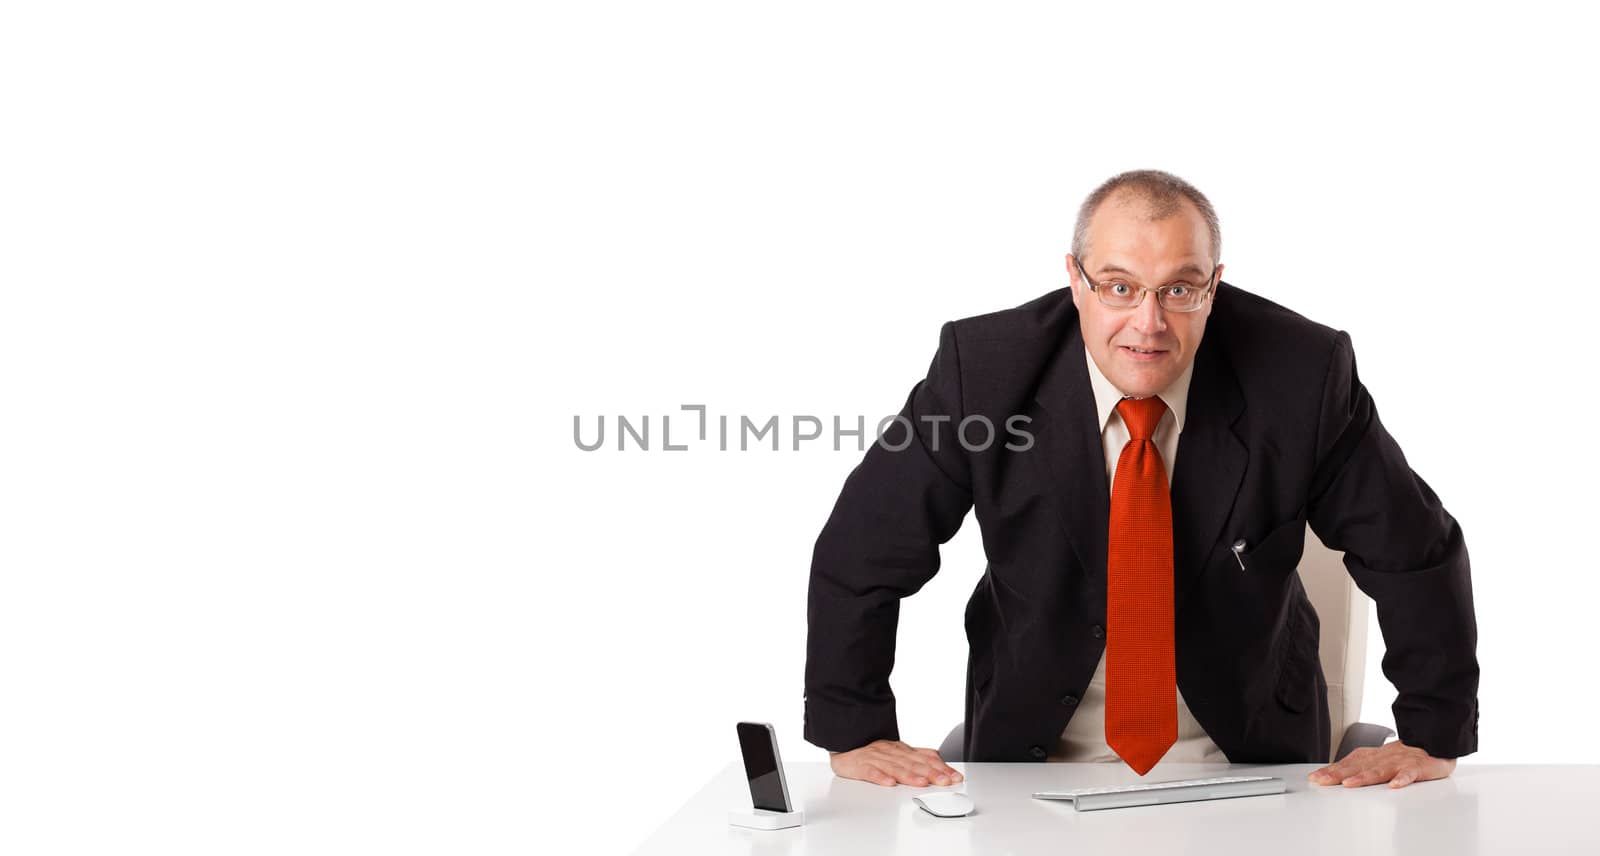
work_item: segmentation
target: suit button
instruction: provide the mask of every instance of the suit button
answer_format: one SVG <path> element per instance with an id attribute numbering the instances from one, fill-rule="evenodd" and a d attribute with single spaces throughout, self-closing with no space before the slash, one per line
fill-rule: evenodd
<path id="1" fill-rule="evenodd" d="M 1092 636 L 1095 638 L 1102 638 L 1106 635 L 1104 629 L 1101 625 L 1097 624 L 1092 626 L 1090 631 Z"/>
<path id="2" fill-rule="evenodd" d="M 1045 759 L 1047 755 L 1046 750 L 1040 746 L 1034 746 L 1029 749 L 1029 753 L 1033 758 L 1041 760 Z"/>
<path id="3" fill-rule="evenodd" d="M 1070 707 L 1075 705 L 1079 702 L 1078 698 L 1069 694 L 1064 696 L 1060 699 L 1060 703 L 1064 706 Z"/>

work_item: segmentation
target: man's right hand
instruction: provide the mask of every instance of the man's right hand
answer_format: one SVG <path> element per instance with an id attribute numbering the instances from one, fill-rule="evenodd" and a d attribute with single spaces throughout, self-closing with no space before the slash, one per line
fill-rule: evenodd
<path id="1" fill-rule="evenodd" d="M 899 783 L 920 787 L 932 785 L 946 786 L 962 781 L 962 774 L 944 763 L 936 750 L 929 748 L 915 748 L 899 741 L 879 740 L 851 751 L 830 753 L 830 763 L 833 770 L 839 777 L 866 781 L 891 788 Z"/>

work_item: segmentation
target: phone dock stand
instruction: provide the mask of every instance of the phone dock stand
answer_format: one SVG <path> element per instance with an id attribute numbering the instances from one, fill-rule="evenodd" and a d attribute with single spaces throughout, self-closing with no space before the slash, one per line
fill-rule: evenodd
<path id="1" fill-rule="evenodd" d="M 729 825 L 765 830 L 775 830 L 801 826 L 804 822 L 804 811 L 779 812 L 753 808 L 729 812 Z"/>

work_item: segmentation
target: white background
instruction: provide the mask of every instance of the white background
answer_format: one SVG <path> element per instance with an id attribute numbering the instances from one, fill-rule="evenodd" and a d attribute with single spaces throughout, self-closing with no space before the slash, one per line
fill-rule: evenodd
<path id="1" fill-rule="evenodd" d="M 736 754 L 735 720 L 773 721 L 790 763 L 826 757 L 801 739 L 804 600 L 811 546 L 859 452 L 819 442 L 781 451 L 661 451 L 661 416 L 692 403 L 732 417 L 889 415 L 927 368 L 942 321 L 1015 305 L 1066 283 L 1061 262 L 1079 199 L 1124 168 L 1163 167 L 1199 185 L 1221 212 L 1227 280 L 1350 333 L 1385 423 L 1464 527 L 1473 560 L 1482 671 L 1480 763 L 1600 762 L 1593 733 L 1594 505 L 1590 502 L 1596 197 L 1593 24 L 1563 6 L 1521 2 L 1503 11 L 1341 4 L 1303 11 L 1194 4 L 1036 9 L 945 5 L 313 3 L 8 4 L 0 28 L 0 848 L 10 852 L 527 852 L 548 836 L 586 836 L 579 849 L 629 850 Z M 905 738 L 934 746 L 961 715 L 962 605 L 984 564 L 972 521 L 944 550 L 945 570 L 903 608 L 895 683 Z M 615 418 L 649 415 L 652 450 L 615 450 Z M 1375 635 L 1364 718 L 1392 722 Z M 573 418 L 606 416 L 609 446 L 589 454 L 573 444 Z M 684 413 L 672 441 L 693 439 Z"/>

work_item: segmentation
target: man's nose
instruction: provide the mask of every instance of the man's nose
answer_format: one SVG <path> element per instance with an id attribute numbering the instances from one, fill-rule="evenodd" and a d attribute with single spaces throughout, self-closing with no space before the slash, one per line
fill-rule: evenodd
<path id="1" fill-rule="evenodd" d="M 1148 291 L 1139 305 L 1133 309 L 1134 316 L 1131 322 L 1135 330 L 1144 335 L 1149 335 L 1164 332 L 1167 328 L 1163 310 L 1160 306 L 1156 293 Z"/>

